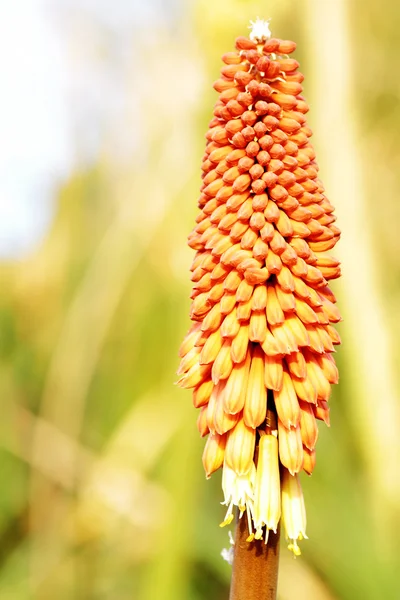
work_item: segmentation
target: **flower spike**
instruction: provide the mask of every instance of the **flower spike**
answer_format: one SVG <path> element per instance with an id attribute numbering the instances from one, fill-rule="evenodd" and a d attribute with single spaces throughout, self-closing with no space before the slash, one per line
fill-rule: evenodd
<path id="1" fill-rule="evenodd" d="M 241 516 L 247 513 L 249 540 L 268 539 L 269 531 L 276 531 L 281 518 L 285 526 L 289 547 L 296 556 L 301 553 L 297 542 L 306 536 L 306 514 L 299 476 L 301 469 L 310 475 L 316 465 L 315 450 L 318 434 L 317 419 L 329 424 L 329 401 L 332 384 L 338 383 L 338 373 L 333 356 L 334 346 L 341 341 L 333 325 L 341 320 L 329 282 L 340 275 L 339 262 L 330 254 L 341 234 L 335 223 L 334 208 L 326 196 L 319 174 L 306 116 L 309 109 L 303 95 L 303 76 L 295 59 L 289 56 L 296 48 L 295 42 L 272 38 L 268 22 L 257 18 L 251 25 L 250 37 L 237 37 L 234 51 L 224 54 L 220 78 L 213 84 L 218 96 L 206 136 L 206 147 L 202 162 L 202 184 L 198 203 L 199 213 L 187 243 L 196 253 L 191 269 L 193 286 L 190 316 L 193 324 L 181 346 L 178 386 L 193 389 L 193 404 L 200 409 L 198 428 L 202 436 L 209 436 L 202 456 L 207 478 L 222 466 L 222 485 L 227 512 L 221 526 L 231 523 L 235 505 Z"/>

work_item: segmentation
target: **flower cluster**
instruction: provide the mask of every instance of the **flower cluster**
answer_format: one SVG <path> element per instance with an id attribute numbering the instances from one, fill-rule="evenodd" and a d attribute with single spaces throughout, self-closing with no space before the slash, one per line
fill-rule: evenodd
<path id="1" fill-rule="evenodd" d="M 249 518 L 249 540 L 267 538 L 269 530 L 276 531 L 281 515 L 291 550 L 299 554 L 297 541 L 305 537 L 306 520 L 303 497 L 298 477 L 301 470 L 311 475 L 315 465 L 315 447 L 318 435 L 317 418 L 329 424 L 328 402 L 332 385 L 339 380 L 332 352 L 341 339 L 332 325 L 341 319 L 327 281 L 340 275 L 339 262 L 329 254 L 341 234 L 334 223 L 333 206 L 324 194 L 305 116 L 309 108 L 302 94 L 302 76 L 297 61 L 287 56 L 295 50 L 295 43 L 267 37 L 259 23 L 249 38 L 237 37 L 235 51 L 224 55 L 221 76 L 213 85 L 219 95 L 206 137 L 207 143 L 202 165 L 203 179 L 195 228 L 189 237 L 189 246 L 197 251 L 191 268 L 193 285 L 191 313 L 193 324 L 180 348 L 179 386 L 193 389 L 193 404 L 200 409 L 198 427 L 202 436 L 208 436 L 203 456 L 203 462 L 207 477 L 221 467 L 227 513 L 223 524 L 232 522 L 234 505 Z"/>

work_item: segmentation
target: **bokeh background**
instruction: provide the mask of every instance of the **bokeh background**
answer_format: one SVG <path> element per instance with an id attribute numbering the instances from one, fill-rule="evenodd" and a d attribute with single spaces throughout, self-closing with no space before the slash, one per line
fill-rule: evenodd
<path id="1" fill-rule="evenodd" d="M 400 6 L 396 0 L 264 0 L 8 0 L 0 3 L 0 69 L 1 73 L 0 150 L 0 599 L 155 600 L 221 600 L 227 598 L 231 567 L 219 555 L 229 543 L 227 530 L 217 527 L 224 514 L 219 473 L 206 483 L 201 463 L 202 442 L 198 437 L 190 392 L 174 388 L 178 346 L 189 325 L 189 266 L 193 257 L 185 242 L 195 218 L 205 131 L 216 95 L 211 84 L 219 75 L 221 54 L 232 49 L 236 35 L 246 34 L 250 19 L 271 17 L 273 35 L 298 41 L 297 57 L 306 76 L 305 93 L 312 108 L 309 115 L 322 176 L 344 236 L 336 251 L 343 262 L 343 279 L 333 285 L 345 320 L 340 327 L 343 345 L 336 354 L 342 378 L 331 400 L 331 429 L 321 426 L 315 474 L 302 480 L 307 506 L 309 540 L 302 543 L 303 556 L 295 561 L 282 543 L 279 600 L 399 600 L 400 478 L 399 321 L 400 285 L 400 159 L 398 136 L 400 121 Z"/>

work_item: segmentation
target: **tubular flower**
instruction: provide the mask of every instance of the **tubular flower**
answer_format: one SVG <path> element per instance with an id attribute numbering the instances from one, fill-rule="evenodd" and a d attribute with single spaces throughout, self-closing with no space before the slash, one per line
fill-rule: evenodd
<path id="1" fill-rule="evenodd" d="M 297 543 L 297 541 L 307 537 L 305 533 L 306 525 L 306 515 L 303 495 L 298 475 L 291 475 L 287 469 L 283 468 L 282 479 L 282 518 L 289 544 L 289 549 L 293 551 L 294 555 L 297 556 L 301 553 Z"/>
<path id="2" fill-rule="evenodd" d="M 339 381 L 332 352 L 341 339 L 332 325 L 341 320 L 328 281 L 340 275 L 339 262 L 328 253 L 340 238 L 332 205 L 324 193 L 306 119 L 309 108 L 302 94 L 303 76 L 295 59 L 288 57 L 297 47 L 294 42 L 271 38 L 267 23 L 256 21 L 250 37 L 237 37 L 235 51 L 224 54 L 221 76 L 213 85 L 219 95 L 206 136 L 206 148 L 202 164 L 202 184 L 196 225 L 189 237 L 189 246 L 197 251 L 191 268 L 193 287 L 190 317 L 194 322 L 180 348 L 179 386 L 193 389 L 193 403 L 200 410 L 198 427 L 202 436 L 209 435 L 203 456 L 207 478 L 221 466 L 223 470 L 223 490 L 228 510 L 223 524 L 231 523 L 233 506 L 237 506 L 241 514 L 247 513 L 250 540 L 268 536 L 268 530 L 276 530 L 281 514 L 286 525 L 290 549 L 299 554 L 297 540 L 305 537 L 305 515 L 303 498 L 297 475 L 302 469 L 310 475 L 315 465 L 315 449 L 318 433 L 316 419 L 323 420 L 329 425 L 329 400 L 331 385 Z"/>

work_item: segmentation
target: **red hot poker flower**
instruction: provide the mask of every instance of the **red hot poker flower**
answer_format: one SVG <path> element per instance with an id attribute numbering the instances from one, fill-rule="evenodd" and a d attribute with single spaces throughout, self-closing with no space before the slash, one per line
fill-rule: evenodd
<path id="1" fill-rule="evenodd" d="M 250 38 L 237 37 L 235 51 L 224 54 L 220 78 L 213 85 L 219 95 L 206 137 L 207 141 L 202 164 L 203 180 L 195 228 L 189 237 L 189 246 L 197 251 L 191 268 L 193 285 L 191 313 L 193 324 L 181 346 L 180 387 L 193 388 L 193 403 L 199 410 L 198 427 L 202 436 L 208 436 L 203 456 L 203 462 L 207 477 L 221 467 L 227 513 L 223 525 L 232 522 L 234 505 L 248 516 L 249 540 L 267 538 L 269 530 L 275 530 L 282 515 L 290 548 L 296 554 L 300 553 L 297 542 L 305 536 L 306 522 L 304 504 L 298 473 L 302 470 L 310 474 L 315 467 L 315 446 L 318 434 L 317 419 L 330 423 L 328 402 L 332 384 L 338 383 L 338 373 L 332 354 L 340 339 L 333 325 L 341 319 L 328 281 L 340 276 L 339 262 L 328 253 L 340 238 L 332 205 L 324 193 L 306 119 L 309 108 L 302 94 L 303 76 L 295 59 L 288 57 L 297 47 L 294 42 L 271 38 L 264 22 L 256 21 Z"/>

